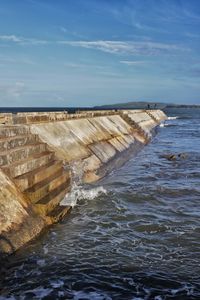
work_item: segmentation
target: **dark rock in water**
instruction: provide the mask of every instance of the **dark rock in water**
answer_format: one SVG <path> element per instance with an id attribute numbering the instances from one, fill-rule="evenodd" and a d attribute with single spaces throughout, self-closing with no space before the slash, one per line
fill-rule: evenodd
<path id="1" fill-rule="evenodd" d="M 176 160 L 177 158 L 175 154 L 171 154 L 173 155 L 169 155 L 167 159 L 170 160 Z"/>
<path id="2" fill-rule="evenodd" d="M 176 154 L 171 153 L 167 154 L 164 154 L 159 157 L 164 158 L 170 161 L 174 161 L 180 159 L 186 159 L 188 157 L 187 153 L 182 153 Z"/>
<path id="3" fill-rule="evenodd" d="M 177 158 L 175 154 L 165 154 L 160 157 L 163 158 L 164 158 L 171 161 L 178 159 Z"/>
<path id="4" fill-rule="evenodd" d="M 178 157 L 182 159 L 186 159 L 188 157 L 187 153 L 180 153 L 179 152 Z"/>

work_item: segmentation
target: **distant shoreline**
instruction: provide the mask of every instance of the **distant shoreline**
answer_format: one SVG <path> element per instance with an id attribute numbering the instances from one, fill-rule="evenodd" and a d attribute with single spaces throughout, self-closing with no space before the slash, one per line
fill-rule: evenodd
<path id="1" fill-rule="evenodd" d="M 176 104 L 170 103 L 152 102 L 129 102 L 125 103 L 119 103 L 106 105 L 98 106 L 93 107 L 96 109 L 160 109 L 183 108 L 190 108 L 188 109 L 195 108 L 200 108 L 200 105 L 196 104 L 190 104 L 192 105 L 186 104 Z"/>
<path id="2" fill-rule="evenodd" d="M 152 102 L 130 102 L 126 103 L 121 103 L 104 105 L 100 106 L 86 107 L 54 107 L 0 107 L 0 113 L 8 113 L 29 112 L 41 112 L 62 111 L 66 111 L 69 113 L 74 113 L 79 110 L 81 111 L 84 110 L 94 110 L 121 109 L 165 109 L 163 110 L 170 109 L 200 109 L 200 105 L 195 104 L 191 105 L 183 104 L 175 104 Z"/>

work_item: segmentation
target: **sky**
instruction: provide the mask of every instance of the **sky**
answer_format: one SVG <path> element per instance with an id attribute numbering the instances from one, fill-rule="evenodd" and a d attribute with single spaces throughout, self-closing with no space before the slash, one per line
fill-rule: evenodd
<path id="1" fill-rule="evenodd" d="M 13 106 L 89 106 L 134 101 L 152 101 L 185 104 L 200 104 L 200 0 L 195 0 L 0 0 L 0 107 Z"/>

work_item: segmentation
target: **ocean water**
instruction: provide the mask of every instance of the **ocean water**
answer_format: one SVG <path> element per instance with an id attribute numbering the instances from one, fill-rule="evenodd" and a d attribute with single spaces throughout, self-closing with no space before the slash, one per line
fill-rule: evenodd
<path id="1" fill-rule="evenodd" d="M 0 300 L 5 299 L 85 299 L 105 300 L 116 299 L 145 300 L 152 299 L 156 300 L 175 299 L 200 299 L 200 125 L 200 117 L 199 110 L 174 111 L 170 116 L 179 118 L 171 118 L 160 127 L 154 140 L 139 153 L 137 157 L 130 160 L 121 168 L 92 186 L 74 186 L 72 192 L 65 201 L 73 204 L 73 209 L 70 215 L 59 224 L 53 226 L 38 239 L 33 241 L 7 260 L 1 263 L 0 284 Z M 170 161 L 164 156 L 170 153 L 175 154 L 178 159 Z M 181 153 L 185 154 L 181 157 L 177 156 Z"/>

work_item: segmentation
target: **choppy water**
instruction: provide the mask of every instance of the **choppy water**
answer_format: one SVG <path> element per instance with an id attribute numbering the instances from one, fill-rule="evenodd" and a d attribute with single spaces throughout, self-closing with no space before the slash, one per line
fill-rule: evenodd
<path id="1" fill-rule="evenodd" d="M 2 289 L 0 299 L 95 299 L 99 300 L 108 299 L 133 299 L 137 300 L 148 299 L 160 300 L 169 299 L 200 299 L 200 146 L 200 118 L 199 113 L 181 114 L 179 119 L 172 119 L 167 121 L 165 127 L 160 127 L 159 132 L 153 141 L 136 158 L 131 160 L 123 167 L 102 180 L 92 187 L 75 187 L 70 201 L 75 205 L 70 215 L 61 223 L 53 227 L 40 238 L 28 245 L 5 263 L 5 267 L 1 271 L 0 289 Z M 166 160 L 162 155 L 169 152 L 177 154 L 183 152 L 188 154 L 186 158 L 173 161 Z"/>

